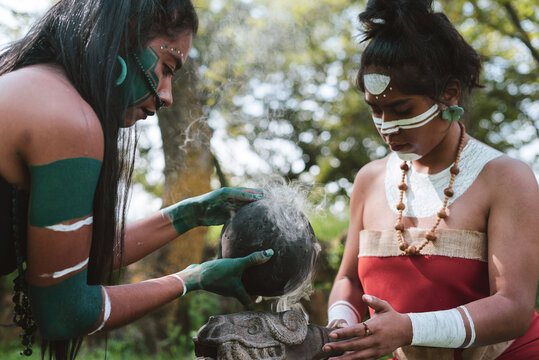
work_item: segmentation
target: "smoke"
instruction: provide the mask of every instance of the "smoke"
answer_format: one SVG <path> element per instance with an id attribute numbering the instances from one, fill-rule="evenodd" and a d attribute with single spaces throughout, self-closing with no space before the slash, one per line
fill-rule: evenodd
<path id="1" fill-rule="evenodd" d="M 311 226 L 305 222 L 305 214 L 316 214 L 320 215 L 324 212 L 325 198 L 320 196 L 313 187 L 299 182 L 287 182 L 284 178 L 274 175 L 267 177 L 257 179 L 258 187 L 264 191 L 264 198 L 259 201 L 264 203 L 268 210 L 268 217 L 272 218 L 272 223 L 279 228 L 281 232 L 285 232 L 287 241 L 295 241 L 300 236 L 305 233 L 305 226 Z M 314 251 L 314 257 L 312 267 L 303 282 L 298 286 L 294 286 L 292 290 L 281 296 L 271 297 L 259 297 L 256 302 L 267 301 L 272 303 L 272 310 L 279 312 L 290 310 L 294 310 L 302 313 L 307 321 L 309 317 L 300 300 L 308 300 L 313 291 L 312 286 L 312 279 L 314 275 L 315 263 L 321 248 L 318 242 L 313 243 Z M 317 197 L 322 200 L 317 202 L 313 201 L 313 194 L 319 195 Z M 293 207 L 299 211 L 282 211 L 287 208 Z M 299 259 L 296 261 L 309 261 L 309 259 Z"/>

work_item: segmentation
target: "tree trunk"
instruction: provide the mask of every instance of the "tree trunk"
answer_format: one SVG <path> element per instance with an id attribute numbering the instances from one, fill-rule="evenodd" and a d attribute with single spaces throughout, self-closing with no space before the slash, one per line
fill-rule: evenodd
<path id="1" fill-rule="evenodd" d="M 161 132 L 165 162 L 165 184 L 163 192 L 163 208 L 184 199 L 211 191 L 210 178 L 214 170 L 213 158 L 210 151 L 211 130 L 202 116 L 202 105 L 196 90 L 197 80 L 197 64 L 192 59 L 185 64 L 182 74 L 173 83 L 174 101 L 172 107 L 159 111 L 159 125 Z M 177 272 L 192 264 L 201 262 L 207 231 L 206 227 L 199 227 L 191 230 L 147 258 L 137 272 L 143 272 L 144 277 L 154 277 Z M 188 334 L 191 329 L 187 312 L 189 304 L 189 297 L 174 302 L 154 312 L 140 321 L 139 329 L 143 332 L 147 348 L 154 351 L 162 351 L 158 344 L 168 337 L 174 326 L 181 326 L 181 333 Z"/>

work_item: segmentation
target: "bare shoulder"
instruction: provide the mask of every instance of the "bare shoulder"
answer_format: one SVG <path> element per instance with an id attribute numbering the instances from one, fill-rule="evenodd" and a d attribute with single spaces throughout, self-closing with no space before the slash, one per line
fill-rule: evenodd
<path id="1" fill-rule="evenodd" d="M 385 174 L 385 169 L 387 161 L 387 157 L 372 161 L 368 163 L 361 168 L 356 175 L 355 182 L 360 184 L 369 183 L 377 179 Z"/>
<path id="2" fill-rule="evenodd" d="M 100 122 L 90 105 L 83 99 L 64 74 L 60 68 L 50 65 L 34 65 L 0 76 L 0 110 L 3 115 L 0 120 L 0 124 L 6 131 L 1 140 L 9 142 L 12 149 L 20 153 L 27 163 L 35 164 L 51 162 L 57 159 L 75 156 L 84 156 L 102 159 L 103 149 L 103 137 Z"/>
<path id="3" fill-rule="evenodd" d="M 385 171 L 387 161 L 387 157 L 372 161 L 363 166 L 358 172 L 355 177 L 353 191 L 356 193 L 367 193 L 371 187 L 379 183 L 380 179 L 383 183 L 383 178 Z"/>
<path id="4" fill-rule="evenodd" d="M 530 166 L 524 162 L 520 160 L 512 158 L 506 155 L 502 155 L 486 164 L 481 174 L 483 182 L 494 199 L 504 199 L 508 200 L 513 199 L 517 201 L 532 199 L 539 200 L 539 189 L 538 182 Z"/>
<path id="5" fill-rule="evenodd" d="M 499 187 L 513 186 L 517 184 L 523 184 L 530 183 L 537 186 L 537 181 L 530 166 L 524 162 L 506 155 L 503 155 L 487 163 L 484 168 L 483 173 L 490 183 Z"/>

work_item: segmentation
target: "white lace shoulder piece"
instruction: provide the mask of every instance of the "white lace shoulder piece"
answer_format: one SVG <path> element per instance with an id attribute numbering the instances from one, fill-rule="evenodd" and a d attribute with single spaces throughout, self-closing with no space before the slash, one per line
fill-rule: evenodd
<path id="1" fill-rule="evenodd" d="M 408 190 L 404 194 L 404 202 L 406 206 L 403 216 L 420 218 L 434 216 L 441 208 L 445 197 L 443 191 L 448 186 L 450 178 L 450 168 L 453 164 L 437 174 L 424 174 L 416 172 L 412 165 L 407 175 Z M 449 199 L 448 206 L 452 203 L 468 189 L 488 162 L 504 154 L 474 139 L 470 139 L 462 151 L 459 166 L 460 171 L 456 178 L 453 186 L 454 196 Z M 398 213 L 396 206 L 399 200 L 399 193 L 398 186 L 401 180 L 402 172 L 399 165 L 403 163 L 394 152 L 388 158 L 385 175 L 385 188 L 387 203 L 394 213 Z"/>

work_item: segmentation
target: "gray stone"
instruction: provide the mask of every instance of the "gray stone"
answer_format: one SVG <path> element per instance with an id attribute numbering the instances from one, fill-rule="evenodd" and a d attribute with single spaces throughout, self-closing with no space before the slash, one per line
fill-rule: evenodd
<path id="1" fill-rule="evenodd" d="M 322 352 L 322 346 L 326 343 L 331 341 L 328 336 L 332 329 L 308 323 L 300 313 L 293 311 L 288 311 L 276 313 L 261 311 L 244 312 L 210 317 L 208 323 L 201 327 L 193 340 L 195 344 L 195 353 L 198 359 L 217 360 L 318 360 L 340 355 Z"/>

